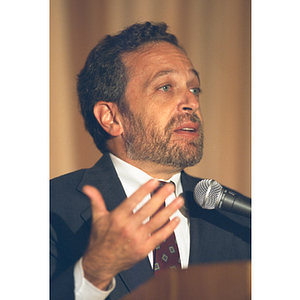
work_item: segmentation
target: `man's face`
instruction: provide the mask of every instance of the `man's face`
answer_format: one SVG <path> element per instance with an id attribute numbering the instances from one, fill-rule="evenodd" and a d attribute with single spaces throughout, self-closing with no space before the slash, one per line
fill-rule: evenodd
<path id="1" fill-rule="evenodd" d="M 187 56 L 178 48 L 166 42 L 149 45 L 142 51 L 127 54 L 122 57 L 128 71 L 129 78 L 125 94 L 125 100 L 129 106 L 124 115 L 124 133 L 126 156 L 133 160 L 152 162 L 181 169 L 194 165 L 199 162 L 202 156 L 203 140 L 202 119 L 199 109 L 199 99 L 200 85 L 198 76 Z"/>

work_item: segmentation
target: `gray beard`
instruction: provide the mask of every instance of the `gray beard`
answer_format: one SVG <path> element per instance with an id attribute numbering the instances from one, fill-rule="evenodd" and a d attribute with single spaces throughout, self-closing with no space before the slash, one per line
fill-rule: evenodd
<path id="1" fill-rule="evenodd" d="M 186 114 L 175 117 L 169 122 L 163 132 L 150 120 L 148 124 L 144 124 L 140 116 L 135 117 L 131 111 L 127 111 L 125 118 L 125 148 L 128 157 L 133 160 L 153 162 L 158 164 L 183 169 L 187 167 L 193 166 L 201 160 L 203 152 L 203 130 L 201 121 L 197 115 Z M 199 138 L 191 141 L 182 139 L 179 141 L 171 141 L 173 130 L 184 121 L 190 121 L 199 123 Z"/>

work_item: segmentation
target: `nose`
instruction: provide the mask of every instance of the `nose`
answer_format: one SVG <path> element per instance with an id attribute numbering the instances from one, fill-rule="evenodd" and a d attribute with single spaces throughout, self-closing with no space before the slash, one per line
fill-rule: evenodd
<path id="1" fill-rule="evenodd" d="M 198 96 L 193 94 L 190 90 L 187 90 L 184 94 L 180 96 L 180 99 L 178 105 L 178 110 L 182 113 L 191 113 L 191 114 L 195 112 L 199 109 L 199 101 Z"/>

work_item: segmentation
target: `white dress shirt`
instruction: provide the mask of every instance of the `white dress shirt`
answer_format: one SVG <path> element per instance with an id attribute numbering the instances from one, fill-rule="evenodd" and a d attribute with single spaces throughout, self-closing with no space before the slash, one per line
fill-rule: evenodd
<path id="1" fill-rule="evenodd" d="M 129 197 L 141 186 L 151 179 L 149 175 L 137 168 L 110 154 L 113 163 L 119 178 L 125 191 L 127 197 Z M 74 269 L 75 291 L 75 299 L 78 300 L 88 299 L 93 300 L 104 300 L 112 292 L 115 287 L 115 280 L 114 278 L 107 291 L 102 291 L 98 289 L 85 279 L 82 267 L 81 258 L 76 264 Z M 176 238 L 181 260 L 181 268 L 187 268 L 188 266 L 190 247 L 190 243 L 189 220 L 177 210 L 171 217 L 172 220 L 176 216 L 180 217 L 180 222 L 174 231 Z M 177 173 L 166 182 L 172 181 L 176 187 L 175 192 L 167 198 L 165 202 L 166 206 L 170 204 L 176 197 L 182 193 L 181 174 Z M 133 212 L 135 212 L 143 206 L 151 198 L 150 193 L 137 205 Z M 151 265 L 153 268 L 153 252 L 151 251 L 148 256 Z M 162 179 L 156 178 L 156 179 L 160 180 Z M 149 220 L 145 220 L 146 223 Z"/>

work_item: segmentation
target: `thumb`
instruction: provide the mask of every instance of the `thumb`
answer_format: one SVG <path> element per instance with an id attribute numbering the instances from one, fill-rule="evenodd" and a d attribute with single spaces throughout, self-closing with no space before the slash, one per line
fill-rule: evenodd
<path id="1" fill-rule="evenodd" d="M 85 195 L 89 197 L 91 204 L 92 213 L 93 221 L 95 221 L 101 217 L 102 217 L 108 213 L 105 203 L 101 194 L 95 187 L 87 185 L 85 185 L 82 190 Z"/>

